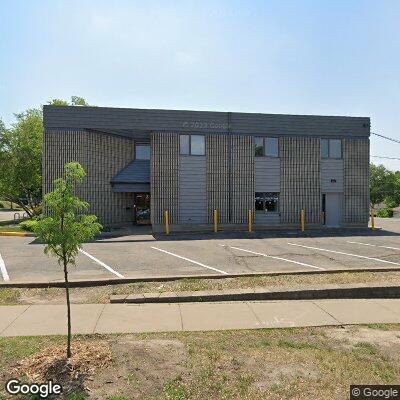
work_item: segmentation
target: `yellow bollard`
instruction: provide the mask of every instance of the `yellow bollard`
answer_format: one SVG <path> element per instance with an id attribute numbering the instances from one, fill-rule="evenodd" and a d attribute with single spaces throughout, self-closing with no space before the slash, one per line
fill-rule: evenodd
<path id="1" fill-rule="evenodd" d="M 375 230 L 375 226 L 374 215 L 374 211 L 375 210 L 371 209 L 371 229 L 374 230 Z"/>
<path id="2" fill-rule="evenodd" d="M 218 212 L 215 208 L 213 214 L 214 228 L 214 232 L 217 233 L 218 231 Z"/>
<path id="3" fill-rule="evenodd" d="M 304 232 L 305 228 L 305 216 L 304 209 L 301 209 L 300 221 L 301 223 L 301 232 Z"/>
<path id="4" fill-rule="evenodd" d="M 253 231 L 253 226 L 252 215 L 252 211 L 250 208 L 248 211 L 248 231 L 251 232 Z"/>
<path id="5" fill-rule="evenodd" d="M 169 224 L 169 219 L 168 210 L 165 210 L 165 234 L 168 235 L 169 235 L 170 231 Z"/>

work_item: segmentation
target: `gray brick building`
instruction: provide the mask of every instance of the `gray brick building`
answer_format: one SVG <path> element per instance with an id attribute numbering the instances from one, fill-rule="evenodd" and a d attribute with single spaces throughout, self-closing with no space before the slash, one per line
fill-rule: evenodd
<path id="1" fill-rule="evenodd" d="M 155 232 L 163 230 L 164 212 L 168 210 L 172 230 L 211 229 L 214 209 L 218 211 L 220 228 L 242 229 L 248 222 L 249 209 L 253 212 L 255 229 L 298 226 L 301 208 L 305 210 L 305 218 L 307 226 L 367 226 L 369 211 L 369 149 L 370 119 L 362 117 L 312 116 L 244 113 L 80 107 L 44 106 L 43 193 L 51 190 L 53 180 L 61 174 L 64 164 L 70 161 L 79 161 L 88 173 L 78 194 L 91 204 L 91 212 L 96 214 L 104 225 L 151 224 Z"/>

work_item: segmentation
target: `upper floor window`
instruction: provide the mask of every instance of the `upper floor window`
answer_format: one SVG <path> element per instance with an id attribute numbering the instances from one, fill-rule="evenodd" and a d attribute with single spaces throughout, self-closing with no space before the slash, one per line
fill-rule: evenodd
<path id="1" fill-rule="evenodd" d="M 205 139 L 204 135 L 180 135 L 180 155 L 205 155 Z"/>
<path id="2" fill-rule="evenodd" d="M 278 138 L 270 137 L 256 137 L 254 138 L 255 148 L 255 156 L 279 157 L 279 145 Z"/>
<path id="3" fill-rule="evenodd" d="M 135 147 L 135 159 L 140 160 L 149 160 L 150 158 L 150 145 L 146 144 L 137 144 Z"/>
<path id="4" fill-rule="evenodd" d="M 342 143 L 340 139 L 321 139 L 321 157 L 324 158 L 334 158 L 338 159 L 342 158 Z"/>

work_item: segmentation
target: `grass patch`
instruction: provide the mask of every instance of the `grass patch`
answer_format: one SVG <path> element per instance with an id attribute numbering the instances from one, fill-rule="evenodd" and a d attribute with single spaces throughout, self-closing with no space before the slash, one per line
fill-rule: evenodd
<path id="1" fill-rule="evenodd" d="M 367 382 L 373 384 L 394 384 L 400 380 L 400 344 L 387 348 L 362 339 L 353 346 L 349 346 L 347 340 L 335 339 L 334 332 L 339 328 L 306 328 L 223 331 L 212 332 L 152 333 L 133 335 L 102 335 L 101 339 L 109 342 L 116 360 L 102 372 L 84 382 L 90 389 L 89 394 L 72 394 L 67 399 L 80 400 L 88 398 L 103 398 L 109 400 L 125 400 L 133 398 L 160 400 L 215 399 L 249 399 L 267 398 L 271 400 L 294 398 L 299 400 L 314 399 L 347 398 L 349 384 L 357 382 Z M 0 338 L 0 365 L 8 366 L 25 356 L 39 351 L 57 341 L 66 339 L 60 337 L 36 337 L 32 338 Z M 379 328 L 349 327 L 346 334 L 356 338 L 360 329 L 360 338 L 365 330 L 370 328 L 371 341 L 379 337 Z M 101 336 L 86 336 L 94 339 Z M 122 348 L 123 355 L 116 350 Z"/>
<path id="2" fill-rule="evenodd" d="M 370 343 L 364 342 L 359 342 L 354 345 L 355 348 L 361 350 L 367 354 L 372 356 L 376 355 L 378 351 L 376 346 Z"/>
<path id="3" fill-rule="evenodd" d="M 13 225 L 2 225 L 4 226 L 0 226 L 0 232 L 26 232 L 21 227 Z"/>

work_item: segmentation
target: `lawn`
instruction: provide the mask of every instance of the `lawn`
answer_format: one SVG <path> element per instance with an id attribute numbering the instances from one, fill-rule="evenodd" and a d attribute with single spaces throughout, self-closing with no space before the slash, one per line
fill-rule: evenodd
<path id="1" fill-rule="evenodd" d="M 384 384 L 394 384 L 400 381 L 400 325 L 372 325 L 367 326 L 284 329 L 183 333 L 124 335 L 94 336 L 80 336 L 74 339 L 80 350 L 75 352 L 71 376 L 66 384 L 75 394 L 68 393 L 65 398 L 78 400 L 89 399 L 125 400 L 132 399 L 162 400 L 207 399 L 307 399 L 341 399 L 348 398 L 349 385 L 355 383 Z M 1 379 L 5 380 L 12 376 L 23 376 L 21 366 L 40 365 L 39 370 L 49 378 L 57 376 L 53 356 L 64 349 L 64 340 L 60 337 L 41 337 L 37 338 L 0 338 L 0 363 L 3 367 Z M 49 356 L 54 364 L 49 365 L 44 362 Z M 66 379 L 58 375 L 59 380 Z M 91 364 L 91 369 L 84 368 Z M 40 353 L 42 358 L 34 355 Z"/>
<path id="2" fill-rule="evenodd" d="M 266 288 L 290 288 L 308 285 L 367 283 L 374 284 L 385 283 L 400 284 L 400 272 L 392 271 L 385 272 L 353 272 L 304 275 L 292 275 L 243 277 L 216 279 L 190 278 L 164 282 L 140 282 L 128 284 L 108 285 L 84 288 L 71 288 L 71 298 L 73 303 L 108 303 L 111 295 L 120 294 L 134 294 L 148 292 L 165 292 L 211 290 L 232 289 L 248 289 L 261 287 Z M 5 289 L 0 287 L 0 305 L 8 305 L 44 303 L 60 304 L 65 302 L 64 288 L 37 289 L 23 289 L 15 288 Z"/>

